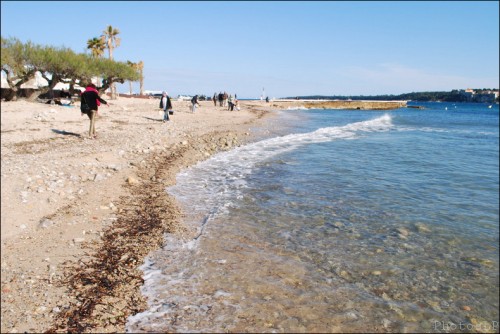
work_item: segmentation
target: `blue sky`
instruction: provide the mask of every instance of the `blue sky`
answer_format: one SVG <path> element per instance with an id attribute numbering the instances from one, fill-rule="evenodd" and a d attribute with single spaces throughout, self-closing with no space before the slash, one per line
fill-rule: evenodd
<path id="1" fill-rule="evenodd" d="M 109 24 L 120 30 L 121 44 L 114 52 L 114 60 L 144 62 L 145 90 L 166 90 L 173 96 L 180 94 L 211 94 L 224 90 L 244 98 L 258 98 L 265 87 L 265 94 L 274 97 L 317 94 L 324 95 L 372 95 L 474 88 L 499 88 L 499 1 L 318 1 L 241 1 L 180 1 L 109 1 L 1 1 L 1 33 L 3 37 L 14 37 L 39 44 L 68 47 L 77 52 L 86 52 L 87 39 L 99 36 Z M 119 91 L 128 92 L 129 84 L 119 85 Z M 138 84 L 134 84 L 134 90 L 138 93 Z"/>

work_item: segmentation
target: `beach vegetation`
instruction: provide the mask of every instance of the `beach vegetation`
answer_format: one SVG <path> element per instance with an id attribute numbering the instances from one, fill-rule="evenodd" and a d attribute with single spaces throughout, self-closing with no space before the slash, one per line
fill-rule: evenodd
<path id="1" fill-rule="evenodd" d="M 144 78 L 143 73 L 144 65 L 143 61 L 139 61 L 138 63 L 130 62 L 132 61 L 127 61 L 127 63 L 128 65 L 139 73 L 140 95 L 143 95 L 144 87 Z M 129 86 L 130 94 L 131 96 L 132 94 L 132 82 L 133 81 L 129 80 L 130 88 Z"/>
<path id="2" fill-rule="evenodd" d="M 142 60 L 137 63 L 137 69 L 139 73 L 139 77 L 140 93 L 138 94 L 143 95 L 144 93 L 144 77 L 143 73 L 144 67 L 144 63 Z"/>
<path id="3" fill-rule="evenodd" d="M 108 49 L 108 56 L 110 60 L 113 60 L 113 50 L 120 45 L 121 39 L 117 35 L 121 32 L 116 28 L 114 28 L 110 25 L 106 27 L 106 28 L 101 36 L 102 41 L 107 49 Z M 111 99 L 116 99 L 116 87 L 112 82 L 111 85 Z"/>
<path id="4" fill-rule="evenodd" d="M 125 62 L 121 62 L 115 61 L 108 59 L 95 59 L 91 64 L 90 73 L 94 73 L 94 76 L 99 76 L 103 78 L 102 85 L 99 89 L 99 91 L 104 91 L 112 86 L 116 82 L 123 84 L 125 80 L 138 81 L 140 76 L 138 71 L 130 66 Z"/>
<path id="5" fill-rule="evenodd" d="M 58 48 L 50 46 L 38 46 L 34 51 L 32 55 L 29 59 L 32 66 L 41 74 L 42 78 L 46 80 L 49 85 L 42 87 L 36 96 L 46 93 L 54 89 L 54 88 L 59 82 L 68 83 L 70 84 L 70 90 L 72 91 L 77 78 L 84 74 L 85 56 L 76 54 L 75 52 L 68 48 Z"/>
<path id="6" fill-rule="evenodd" d="M 127 61 L 127 66 L 128 64 L 131 68 L 136 69 L 137 65 L 137 64 L 130 61 Z M 132 81 L 129 80 L 129 94 L 131 95 L 133 94 L 132 85 Z"/>
<path id="7" fill-rule="evenodd" d="M 30 98 L 35 98 L 51 90 L 60 82 L 69 84 L 71 94 L 76 84 L 81 86 L 91 82 L 92 78 L 98 77 L 102 78 L 102 86 L 98 88 L 100 92 L 103 92 L 116 82 L 122 83 L 126 80 L 136 81 L 140 79 L 139 69 L 133 68 L 126 63 L 103 58 L 97 58 L 89 54 L 73 52 L 70 48 L 39 45 L 28 41 L 24 43 L 16 38 L 1 38 L 1 68 L 2 74 L 6 79 L 10 90 L 1 96 L 8 101 L 17 99 L 21 90 L 21 86 L 34 79 L 37 72 L 48 82 L 47 86 L 40 87 L 31 94 Z"/>
<path id="8" fill-rule="evenodd" d="M 31 42 L 22 43 L 19 39 L 15 38 L 6 39 L 1 36 L 1 66 L 2 76 L 4 76 L 11 90 L 4 96 L 6 100 L 15 100 L 22 85 L 34 78 L 37 70 L 30 63 L 29 58 L 32 53 L 33 45 Z"/>
<path id="9" fill-rule="evenodd" d="M 93 38 L 88 40 L 87 43 L 87 47 L 91 52 L 92 57 L 97 58 L 99 58 L 103 56 L 106 46 L 103 39 L 101 38 L 95 37 Z"/>
<path id="10" fill-rule="evenodd" d="M 103 31 L 103 35 L 101 37 L 103 42 L 108 50 L 108 58 L 112 60 L 113 58 L 113 50 L 120 45 L 121 41 L 122 40 L 118 37 L 117 37 L 119 33 L 120 33 L 118 29 L 114 28 L 110 25 Z"/>

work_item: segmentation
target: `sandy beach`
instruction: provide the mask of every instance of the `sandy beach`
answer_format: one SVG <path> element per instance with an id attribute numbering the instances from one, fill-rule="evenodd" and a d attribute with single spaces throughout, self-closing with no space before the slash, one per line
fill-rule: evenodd
<path id="1" fill-rule="evenodd" d="M 241 110 L 232 112 L 204 101 L 194 114 L 190 112 L 190 101 L 173 101 L 174 112 L 170 122 L 162 123 L 158 99 L 121 98 L 109 100 L 111 106 L 101 106 L 96 124 L 97 139 L 87 139 L 89 120 L 80 114 L 78 106 L 70 107 L 23 101 L 1 102 L 1 313 L 1 332 L 123 332 L 126 317 L 146 307 L 139 290 L 143 280 L 139 268 L 149 251 L 161 246 L 164 232 L 184 233 L 181 221 L 182 214 L 171 197 L 166 194 L 165 187 L 173 184 L 178 171 L 216 153 L 256 139 L 252 129 L 262 125 L 279 105 L 256 101 L 241 101 Z"/>

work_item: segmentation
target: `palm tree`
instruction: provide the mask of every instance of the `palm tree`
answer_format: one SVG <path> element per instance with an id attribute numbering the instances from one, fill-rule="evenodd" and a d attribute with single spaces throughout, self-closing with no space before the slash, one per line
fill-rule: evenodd
<path id="1" fill-rule="evenodd" d="M 127 63 L 129 66 L 135 70 L 139 69 L 138 68 L 137 64 L 130 61 L 127 61 Z M 132 95 L 132 81 L 129 80 L 129 85 L 130 95 Z"/>
<path id="2" fill-rule="evenodd" d="M 95 37 L 93 38 L 88 40 L 87 43 L 87 49 L 90 49 L 92 57 L 94 58 L 98 58 L 103 57 L 106 46 L 102 38 Z M 100 80 L 99 77 L 97 80 L 101 81 Z"/>
<path id="3" fill-rule="evenodd" d="M 112 60 L 113 58 L 113 49 L 119 46 L 121 39 L 116 36 L 120 33 L 118 29 L 114 28 L 110 25 L 103 31 L 103 35 L 101 37 L 102 40 L 108 50 L 109 59 Z M 116 87 L 114 83 L 111 86 L 111 99 L 116 99 Z"/>
<path id="4" fill-rule="evenodd" d="M 114 28 L 110 25 L 103 31 L 103 35 L 101 37 L 106 46 L 108 50 L 109 59 L 113 60 L 113 49 L 119 46 L 121 39 L 116 36 L 120 33 L 118 29 Z"/>
<path id="5" fill-rule="evenodd" d="M 144 65 L 143 61 L 139 61 L 136 65 L 136 67 L 140 73 L 140 95 L 143 95 L 144 77 L 143 74 Z"/>
<path id="6" fill-rule="evenodd" d="M 92 57 L 97 58 L 101 57 L 103 55 L 105 47 L 106 47 L 102 39 L 95 37 L 93 38 L 88 40 L 87 43 L 87 49 L 90 49 Z"/>

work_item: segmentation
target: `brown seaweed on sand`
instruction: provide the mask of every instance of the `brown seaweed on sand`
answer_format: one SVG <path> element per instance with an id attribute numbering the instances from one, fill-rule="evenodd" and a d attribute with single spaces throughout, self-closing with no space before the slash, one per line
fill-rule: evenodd
<path id="1" fill-rule="evenodd" d="M 123 328 L 128 316 L 143 311 L 146 305 L 144 298 L 139 294 L 139 287 L 143 284 L 142 273 L 138 267 L 149 252 L 162 246 L 164 232 L 171 232 L 179 224 L 173 224 L 180 214 L 174 203 L 164 190 L 165 184 L 157 181 L 162 179 L 162 172 L 182 153 L 180 149 L 166 157 L 153 159 L 148 167 L 141 170 L 138 177 L 144 181 L 138 184 L 127 184 L 131 194 L 121 198 L 118 207 L 123 208 L 114 223 L 103 231 L 101 240 L 94 244 L 93 251 L 77 263 L 67 264 L 64 277 L 59 283 L 68 287 L 69 293 L 74 299 L 70 306 L 58 314 L 52 327 L 46 332 L 87 332 L 101 328 Z M 154 171 L 154 177 L 148 175 L 148 171 Z"/>

